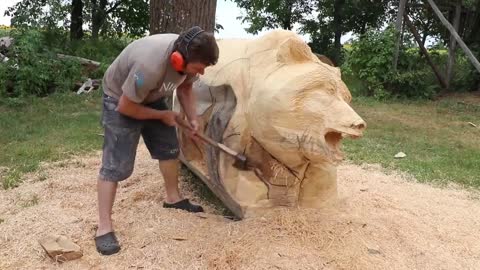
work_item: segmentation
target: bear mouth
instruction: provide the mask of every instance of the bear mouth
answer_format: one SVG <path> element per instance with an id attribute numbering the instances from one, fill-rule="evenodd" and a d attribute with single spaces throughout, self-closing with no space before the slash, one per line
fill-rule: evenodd
<path id="1" fill-rule="evenodd" d="M 332 161 L 337 162 L 343 160 L 344 156 L 344 155 L 341 148 L 342 148 L 342 142 L 341 142 L 344 137 L 344 134 L 340 132 L 336 131 L 329 131 L 324 135 L 326 148 L 330 158 Z"/>
<path id="2" fill-rule="evenodd" d="M 330 158 L 332 161 L 337 162 L 344 160 L 344 154 L 342 150 L 342 139 L 347 138 L 356 139 L 362 136 L 362 132 L 344 132 L 336 130 L 329 130 L 324 136 L 326 148 Z"/>

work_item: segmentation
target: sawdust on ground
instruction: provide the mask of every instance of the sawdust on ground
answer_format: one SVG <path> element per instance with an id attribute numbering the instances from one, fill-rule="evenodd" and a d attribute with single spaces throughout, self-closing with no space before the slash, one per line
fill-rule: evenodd
<path id="1" fill-rule="evenodd" d="M 261 216 L 235 222 L 216 215 L 214 208 L 206 204 L 207 215 L 196 215 L 160 207 L 164 192 L 156 163 L 150 159 L 145 147 L 140 145 L 134 175 L 120 185 L 114 210 L 115 229 L 122 245 L 122 252 L 112 256 L 101 256 L 96 252 L 93 240 L 96 223 L 96 176 L 100 162 L 100 153 L 66 163 L 47 165 L 41 174 L 28 176 L 27 182 L 14 189 L 0 192 L 0 269 L 480 269 L 480 202 L 478 192 L 453 188 L 443 189 L 417 183 L 398 174 L 384 173 L 380 167 L 345 164 L 339 167 L 338 175 L 340 202 L 335 209 L 277 209 Z M 50 233 L 64 234 L 81 246 L 84 254 L 81 259 L 64 263 L 56 263 L 47 257 L 37 240 Z M 186 196 L 193 196 L 188 186 L 183 186 Z"/>

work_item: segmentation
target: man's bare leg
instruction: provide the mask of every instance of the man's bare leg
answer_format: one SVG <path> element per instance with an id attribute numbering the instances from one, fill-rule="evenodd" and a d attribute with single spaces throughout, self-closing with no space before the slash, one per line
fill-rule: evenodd
<path id="1" fill-rule="evenodd" d="M 165 184 L 166 196 L 165 202 L 170 203 L 175 203 L 183 199 L 180 193 L 178 186 L 178 175 L 179 163 L 177 159 L 171 160 L 163 160 L 159 161 L 159 167 L 164 179 Z"/>
<path id="2" fill-rule="evenodd" d="M 116 192 L 118 183 L 116 182 L 102 180 L 98 178 L 97 183 L 98 205 L 99 215 L 99 219 L 98 228 L 95 236 L 100 236 L 113 231 L 112 221 L 111 217 L 113 204 L 115 199 Z"/>
<path id="3" fill-rule="evenodd" d="M 180 193 L 178 185 L 178 178 L 179 162 L 175 159 L 176 160 L 159 161 L 159 166 L 161 171 L 164 178 L 166 194 L 166 198 L 164 203 L 164 207 L 169 208 L 173 208 L 180 209 L 191 212 L 202 212 L 204 211 L 201 206 L 190 203 L 188 199 L 183 199 Z"/>

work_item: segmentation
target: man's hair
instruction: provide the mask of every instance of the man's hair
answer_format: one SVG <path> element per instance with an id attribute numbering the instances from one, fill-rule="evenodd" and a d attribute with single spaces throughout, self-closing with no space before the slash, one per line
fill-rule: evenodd
<path id="1" fill-rule="evenodd" d="M 219 49 L 213 34 L 208 32 L 202 31 L 196 35 L 188 44 L 185 37 L 187 34 L 192 36 L 192 31 L 193 27 L 180 34 L 174 44 L 174 51 L 177 51 L 181 53 L 187 63 L 198 62 L 202 63 L 206 65 L 214 65 L 217 63 L 219 55 Z M 197 30 L 201 28 L 196 27 Z"/>

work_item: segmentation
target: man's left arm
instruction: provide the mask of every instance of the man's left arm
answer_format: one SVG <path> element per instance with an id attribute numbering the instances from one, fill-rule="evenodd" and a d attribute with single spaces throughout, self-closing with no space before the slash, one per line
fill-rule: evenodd
<path id="1" fill-rule="evenodd" d="M 188 82 L 186 81 L 177 87 L 177 96 L 182 107 L 194 131 L 194 132 L 198 131 L 198 124 L 196 112 L 196 98 L 192 89 L 192 82 Z"/>

